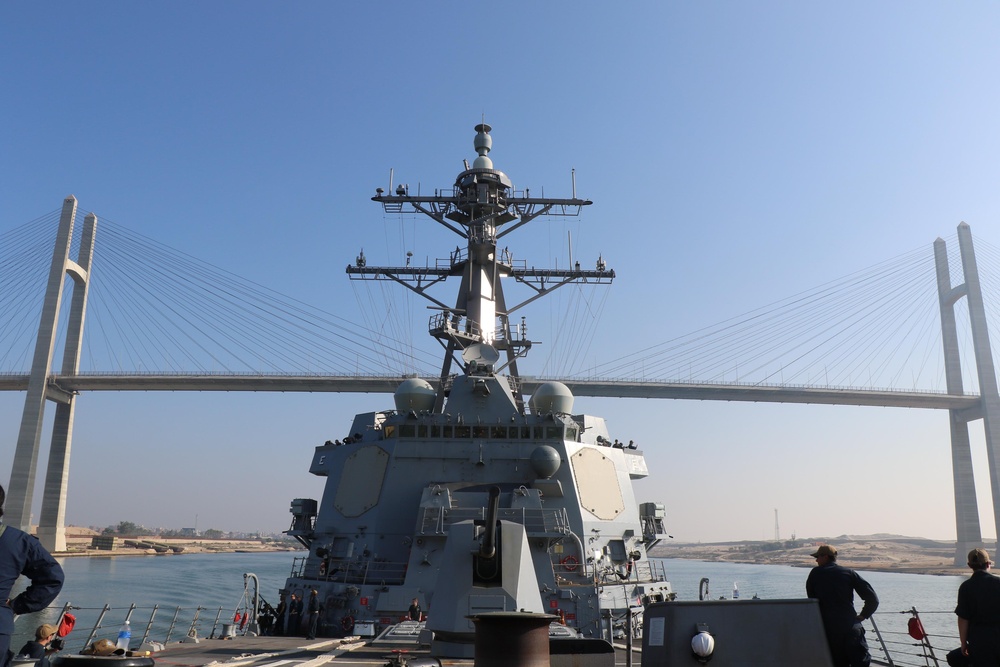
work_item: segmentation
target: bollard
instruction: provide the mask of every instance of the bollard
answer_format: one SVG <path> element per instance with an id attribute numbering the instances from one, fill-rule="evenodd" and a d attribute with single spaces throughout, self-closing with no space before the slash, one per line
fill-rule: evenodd
<path id="1" fill-rule="evenodd" d="M 525 612 L 489 612 L 468 617 L 475 622 L 475 667 L 550 667 L 549 644 L 549 624 L 559 617 L 549 614 Z"/>

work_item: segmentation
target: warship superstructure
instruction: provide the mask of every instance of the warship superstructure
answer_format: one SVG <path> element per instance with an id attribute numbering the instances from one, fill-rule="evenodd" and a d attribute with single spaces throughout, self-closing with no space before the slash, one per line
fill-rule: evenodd
<path id="1" fill-rule="evenodd" d="M 588 638 L 620 639 L 644 605 L 674 597 L 659 562 L 647 559 L 648 548 L 664 537 L 664 507 L 658 503 L 637 504 L 631 482 L 648 475 L 642 450 L 613 441 L 603 418 L 573 413 L 573 395 L 564 383 L 522 383 L 516 364 L 531 348 L 523 323 L 510 320 L 515 311 L 557 288 L 572 283 L 609 284 L 616 274 L 599 258 L 595 268 L 538 269 L 514 260 L 504 237 L 540 216 L 576 216 L 591 202 L 574 196 L 566 199 L 537 198 L 516 190 L 507 175 L 492 166 L 490 127 L 484 123 L 476 126 L 474 162 L 459 173 L 453 187 L 422 196 L 401 185 L 387 193 L 379 187 L 373 200 L 390 213 L 421 212 L 463 239 L 463 243 L 433 266 L 369 267 L 363 253 L 346 270 L 352 280 L 393 280 L 431 301 L 430 333 L 445 350 L 439 377 L 405 379 L 394 393 L 394 408 L 356 415 L 348 437 L 316 447 L 309 472 L 327 479 L 322 501 L 295 499 L 290 533 L 308 549 L 282 591 L 306 599 L 315 588 L 322 604 L 320 634 L 369 634 L 405 620 L 414 597 L 426 615 L 426 630 L 433 633 L 432 651 L 441 656 L 470 656 L 474 627 L 468 616 L 497 611 L 547 612 Z M 458 296 L 452 305 L 434 298 L 428 289 L 450 278 L 459 280 Z M 509 278 L 529 289 L 522 303 L 508 304 L 502 285 Z"/>

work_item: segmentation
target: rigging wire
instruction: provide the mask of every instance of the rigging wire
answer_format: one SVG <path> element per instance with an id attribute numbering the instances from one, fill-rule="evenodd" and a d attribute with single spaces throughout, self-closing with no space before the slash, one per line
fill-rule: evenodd
<path id="1" fill-rule="evenodd" d="M 830 375 L 829 354 L 831 350 L 849 350 L 849 355 L 838 357 L 840 381 L 852 381 L 864 367 L 871 370 L 872 378 L 899 377 L 900 371 L 886 360 L 885 351 L 891 358 L 913 359 L 912 353 L 902 352 L 917 332 L 928 330 L 927 317 L 934 317 L 926 294 L 935 294 L 932 262 L 928 262 L 925 248 L 791 296 L 745 314 L 598 365 L 591 370 L 594 376 L 629 375 L 677 380 L 686 371 L 692 377 L 711 382 L 732 381 L 735 375 L 740 382 L 772 383 L 777 377 L 783 382 Z M 912 304 L 922 302 L 920 319 L 913 314 Z M 822 373 L 815 367 L 822 361 Z"/>
<path id="2" fill-rule="evenodd" d="M 373 338 L 388 339 L 383 332 L 376 336 L 357 324 L 310 306 L 134 234 L 105 220 L 100 248 L 102 263 L 95 257 L 94 283 L 101 281 L 114 284 L 107 297 L 134 315 L 121 318 L 128 327 L 118 326 L 118 336 L 137 352 L 141 338 L 166 338 L 160 349 L 167 345 L 193 362 L 192 355 L 200 351 L 199 369 L 222 368 L 228 371 L 267 369 L 277 371 L 279 365 L 303 372 L 351 369 L 363 360 L 365 367 L 384 368 L 388 372 L 397 372 L 371 356 L 380 353 L 372 343 Z M 316 368 L 318 362 L 327 367 Z M 144 356 L 151 354 L 147 347 Z"/>
<path id="3" fill-rule="evenodd" d="M 100 218 L 91 277 L 87 327 L 80 366 L 94 372 L 227 372 L 360 373 L 364 371 L 434 373 L 440 362 L 434 352 L 413 346 L 414 294 L 384 281 L 350 281 L 359 316 L 350 319 L 322 310 L 159 243 L 108 220 Z M 800 383 L 826 386 L 911 384 L 914 389 L 936 388 L 944 383 L 936 279 L 926 246 L 723 321 L 585 368 L 611 290 L 595 295 L 580 285 L 559 291 L 549 312 L 550 340 L 542 368 L 547 375 L 661 378 L 676 380 L 685 377 L 704 382 Z M 0 234 L 0 307 L 6 315 L 0 323 L 0 370 L 22 373 L 30 362 L 59 210 Z M 989 304 L 1000 295 L 1000 249 L 977 237 L 977 254 L 989 325 L 998 332 L 997 315 Z M 414 219 L 401 219 L 395 245 L 385 241 L 389 256 L 419 251 Z M 964 298 L 955 304 L 962 350 L 973 349 Z M 979 385 L 972 354 L 961 354 L 962 374 L 966 392 Z M 949 243 L 949 264 L 960 266 L 957 250 Z M 69 303 L 70 283 L 66 283 L 64 303 Z M 549 230 L 551 250 L 557 226 Z"/>

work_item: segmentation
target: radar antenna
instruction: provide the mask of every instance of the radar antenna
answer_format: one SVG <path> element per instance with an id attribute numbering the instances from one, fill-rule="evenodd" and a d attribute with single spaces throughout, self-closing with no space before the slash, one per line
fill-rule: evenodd
<path id="1" fill-rule="evenodd" d="M 526 355 L 533 343 L 520 333 L 525 327 L 511 326 L 509 317 L 520 308 L 564 285 L 576 282 L 608 285 L 616 275 L 601 259 L 595 271 L 582 269 L 576 264 L 567 269 L 537 269 L 514 257 L 507 246 L 497 249 L 500 239 L 540 216 L 576 216 L 592 201 L 576 198 L 574 169 L 573 198 L 565 199 L 531 197 L 529 191 L 517 192 L 508 176 L 495 168 L 489 154 L 492 149 L 491 126 L 483 122 L 475 126 L 474 148 L 477 155 L 472 164 L 459 174 L 450 189 L 435 190 L 433 196 L 411 195 L 407 187 L 400 185 L 393 191 L 391 181 L 388 192 L 378 189 L 372 200 L 381 203 L 386 213 L 419 212 L 463 238 L 466 247 L 457 246 L 447 259 L 438 259 L 434 266 L 402 266 L 374 267 L 358 261 L 346 268 L 353 280 L 394 280 L 427 299 L 435 313 L 430 317 L 429 330 L 445 349 L 435 412 L 442 410 L 453 363 L 482 370 L 479 357 L 473 362 L 458 357 L 466 348 L 483 343 L 505 356 L 505 362 L 493 372 L 509 371 L 518 406 L 523 412 L 523 398 L 518 382 L 517 359 Z M 431 295 L 428 290 L 450 277 L 461 278 L 461 285 L 454 305 L 449 305 Z M 502 286 L 503 278 L 511 278 L 533 290 L 535 294 L 515 305 L 508 305 Z"/>

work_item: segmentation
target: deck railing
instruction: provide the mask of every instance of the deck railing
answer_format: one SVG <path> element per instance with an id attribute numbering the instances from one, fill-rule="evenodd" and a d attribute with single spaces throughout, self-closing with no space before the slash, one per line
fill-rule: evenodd
<path id="1" fill-rule="evenodd" d="M 19 617 L 15 624 L 15 639 L 21 638 L 21 643 L 34 637 L 34 628 L 41 623 L 50 623 L 58 627 L 61 619 L 67 614 L 75 618 L 75 626 L 63 639 L 62 655 L 77 654 L 94 642 L 103 639 L 116 643 L 119 630 L 126 620 L 130 622 L 132 633 L 129 649 L 136 650 L 151 642 L 162 644 L 191 637 L 203 639 L 222 636 L 225 625 L 231 625 L 233 634 L 246 633 L 249 623 L 233 623 L 236 610 L 228 611 L 223 607 L 168 607 L 157 605 L 146 607 L 133 604 L 117 607 L 106 604 L 102 607 L 81 607 L 68 603 L 60 607 L 51 607 L 38 613 Z M 11 648 L 16 651 L 21 645 L 14 641 Z"/>
<path id="2" fill-rule="evenodd" d="M 956 624 L 954 633 L 942 631 L 932 632 L 926 631 L 920 614 L 914 607 L 908 610 L 895 612 L 877 612 L 869 621 L 872 631 L 869 635 L 869 646 L 872 657 L 872 664 L 893 667 L 942 667 L 947 664 L 946 657 L 949 652 L 959 646 Z M 943 617 L 934 619 L 933 627 L 938 628 L 947 627 L 949 623 L 955 624 L 954 612 L 924 612 L 925 617 Z"/>

